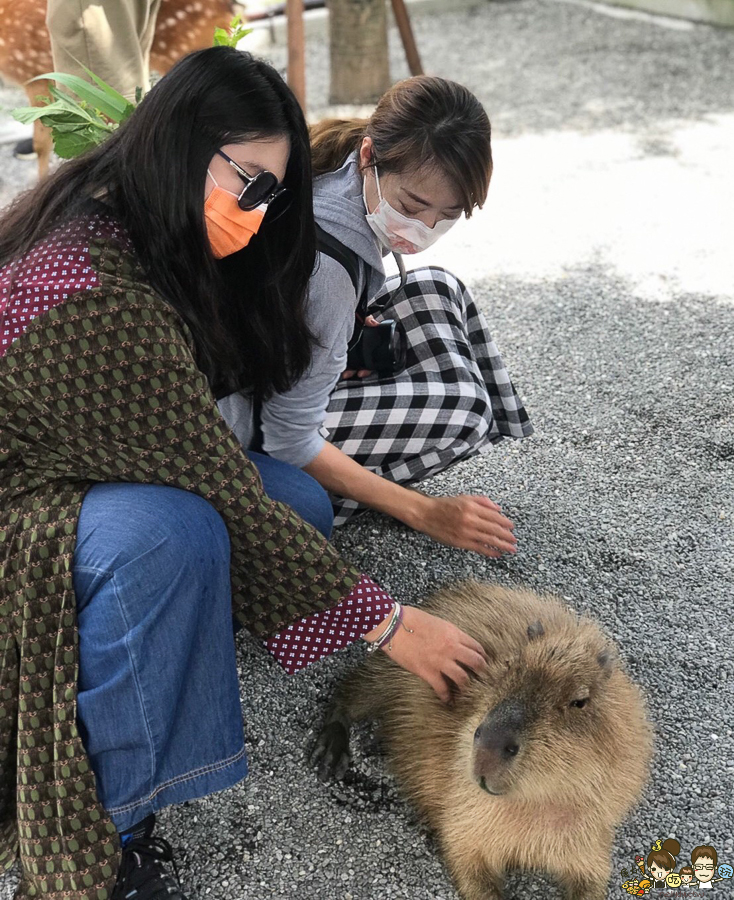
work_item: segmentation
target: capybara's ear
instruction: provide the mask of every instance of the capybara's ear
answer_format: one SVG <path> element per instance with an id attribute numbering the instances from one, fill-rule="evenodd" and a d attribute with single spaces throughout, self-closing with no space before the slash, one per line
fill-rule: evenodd
<path id="1" fill-rule="evenodd" d="M 611 675 L 614 668 L 615 657 L 613 652 L 609 649 L 605 649 L 597 655 L 597 661 L 606 677 Z"/>
<path id="2" fill-rule="evenodd" d="M 532 641 L 541 637 L 546 633 L 540 620 L 537 620 L 529 625 L 528 624 L 527 633 L 528 639 Z"/>

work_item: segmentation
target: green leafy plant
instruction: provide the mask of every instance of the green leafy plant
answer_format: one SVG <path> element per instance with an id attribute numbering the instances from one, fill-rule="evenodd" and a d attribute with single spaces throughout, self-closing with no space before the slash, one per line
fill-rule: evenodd
<path id="1" fill-rule="evenodd" d="M 129 101 L 89 70 L 85 69 L 93 84 L 78 76 L 61 73 L 46 73 L 33 80 L 52 79 L 75 94 L 77 98 L 53 85 L 49 85 L 48 90 L 52 101 L 43 106 L 18 108 L 12 111 L 13 118 L 27 125 L 38 119 L 51 129 L 55 152 L 61 157 L 67 159 L 75 157 L 99 144 L 124 121 L 135 110 L 135 105 Z"/>
<path id="2" fill-rule="evenodd" d="M 79 76 L 53 72 L 38 76 L 32 81 L 51 80 L 67 89 L 65 92 L 54 85 L 47 86 L 50 97 L 38 97 L 49 101 L 42 106 L 16 108 L 10 112 L 16 120 L 24 124 L 30 124 L 38 120 L 51 129 L 55 153 L 63 159 L 71 159 L 100 144 L 131 115 L 142 96 L 142 90 L 137 88 L 135 103 L 129 101 L 86 67 L 82 67 L 93 83 L 91 84 Z M 228 29 L 216 28 L 214 35 L 214 46 L 235 46 L 253 30 L 243 27 L 241 14 L 231 20 Z"/>
<path id="3" fill-rule="evenodd" d="M 231 21 L 228 29 L 217 27 L 214 34 L 214 46 L 227 46 L 236 47 L 240 40 L 251 33 L 253 29 L 245 27 L 241 25 L 242 19 L 242 15 L 236 15 Z"/>

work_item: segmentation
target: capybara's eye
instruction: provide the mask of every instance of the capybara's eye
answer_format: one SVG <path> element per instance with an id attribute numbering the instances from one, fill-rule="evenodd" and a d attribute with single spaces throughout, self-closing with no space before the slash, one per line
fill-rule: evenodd
<path id="1" fill-rule="evenodd" d="M 582 698 L 571 701 L 569 705 L 574 708 L 583 708 L 588 702 L 589 698 Z"/>

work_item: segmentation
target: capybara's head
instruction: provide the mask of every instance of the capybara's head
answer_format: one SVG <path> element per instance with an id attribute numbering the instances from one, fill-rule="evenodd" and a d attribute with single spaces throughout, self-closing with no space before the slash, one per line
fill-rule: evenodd
<path id="1" fill-rule="evenodd" d="M 591 619 L 578 617 L 556 601 L 525 592 L 494 590 L 486 599 L 493 611 L 483 608 L 474 621 L 482 621 L 482 631 L 470 630 L 486 648 L 490 662 L 487 674 L 475 680 L 455 701 L 465 712 L 464 760 L 477 787 L 494 796 L 506 796 L 567 806 L 591 801 L 624 812 L 636 798 L 645 776 L 651 751 L 649 731 L 641 695 L 623 670 L 616 649 Z M 480 585 L 476 601 L 483 603 Z"/>

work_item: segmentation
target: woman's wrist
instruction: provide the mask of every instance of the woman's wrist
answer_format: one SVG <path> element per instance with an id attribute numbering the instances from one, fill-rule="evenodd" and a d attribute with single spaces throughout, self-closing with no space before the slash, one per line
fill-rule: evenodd
<path id="1" fill-rule="evenodd" d="M 379 639 L 386 631 L 389 625 L 395 610 L 394 604 L 392 609 L 384 619 L 371 631 L 363 635 L 362 634 L 362 639 L 371 644 Z"/>
<path id="2" fill-rule="evenodd" d="M 413 528 L 422 520 L 426 503 L 430 498 L 414 489 L 405 487 L 375 473 L 370 473 L 371 481 L 369 493 L 355 499 L 382 513 L 397 519 Z"/>
<path id="3" fill-rule="evenodd" d="M 370 508 L 400 520 L 410 527 L 420 529 L 427 515 L 428 508 L 433 499 L 414 489 L 405 487 L 366 469 L 345 454 L 337 447 L 327 442 L 313 460 L 303 467 L 304 471 L 313 476 L 326 490 L 363 504 Z"/>
<path id="4" fill-rule="evenodd" d="M 402 494 L 400 501 L 392 515 L 410 527 L 416 530 L 422 530 L 422 525 L 425 521 L 429 507 L 433 498 L 424 494 L 417 489 L 401 487 Z"/>
<path id="5" fill-rule="evenodd" d="M 413 633 L 413 629 L 407 627 L 404 622 L 404 612 L 405 608 L 399 602 L 395 601 L 392 611 L 380 625 L 363 637 L 370 645 L 368 649 L 368 653 L 373 653 L 382 648 L 387 651 L 392 650 L 392 642 L 402 627 L 406 632 Z"/>

